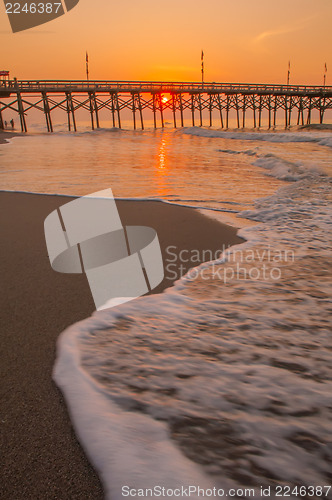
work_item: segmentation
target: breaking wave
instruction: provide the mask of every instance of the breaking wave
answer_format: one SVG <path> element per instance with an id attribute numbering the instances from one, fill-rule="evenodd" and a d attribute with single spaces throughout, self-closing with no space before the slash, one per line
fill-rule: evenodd
<path id="1" fill-rule="evenodd" d="M 308 131 L 296 132 L 291 132 L 291 131 L 283 133 L 277 132 L 249 132 L 233 131 L 213 130 L 199 127 L 190 127 L 180 132 L 185 134 L 211 138 L 221 138 L 237 140 L 257 141 L 261 141 L 279 143 L 290 143 L 294 142 L 303 143 L 307 142 L 316 143 L 322 146 L 332 147 L 332 139 L 330 131 L 324 132 L 323 131 L 317 132 Z"/>
<path id="2" fill-rule="evenodd" d="M 280 189 L 272 196 L 257 201 L 254 209 L 245 211 L 240 216 L 259 223 L 238 232 L 247 242 L 226 251 L 220 260 L 196 268 L 161 295 L 140 298 L 128 304 L 96 314 L 91 318 L 68 329 L 60 338 L 54 378 L 65 394 L 81 441 L 100 474 L 110 498 L 121 498 L 121 484 L 126 484 L 129 469 L 131 484 L 135 487 L 163 484 L 172 487 L 194 481 L 202 485 L 232 487 L 282 485 L 323 485 L 331 481 L 332 448 L 331 433 L 332 407 L 331 403 L 332 381 L 330 333 L 332 305 L 331 245 L 332 181 L 326 174 L 265 154 L 254 161 L 270 175 L 293 182 Z"/>

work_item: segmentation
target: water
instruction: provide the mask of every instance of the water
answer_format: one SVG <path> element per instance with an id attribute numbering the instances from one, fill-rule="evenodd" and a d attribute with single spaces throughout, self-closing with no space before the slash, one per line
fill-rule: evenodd
<path id="1" fill-rule="evenodd" d="M 170 488 L 191 484 L 203 487 L 236 488 L 252 487 L 258 499 L 260 486 L 272 487 L 271 499 L 275 497 L 277 485 L 306 486 L 309 499 L 311 486 L 331 484 L 332 443 L 331 438 L 332 395 L 331 348 L 332 279 L 331 274 L 331 215 L 332 187 L 331 133 L 322 131 L 277 133 L 229 132 L 196 129 L 174 130 L 140 132 L 105 130 L 93 133 L 42 135 L 20 138 L 1 148 L 1 184 L 4 189 L 52 193 L 85 194 L 111 186 L 117 197 L 156 198 L 175 203 L 214 209 L 210 214 L 225 217 L 241 228 L 240 233 L 247 241 L 226 253 L 220 261 L 200 266 L 162 295 L 144 297 L 126 305 L 99 313 L 63 333 L 60 339 L 54 377 L 64 392 L 81 442 L 100 474 L 110 498 L 121 498 L 121 487 L 143 488 L 161 485 Z"/>

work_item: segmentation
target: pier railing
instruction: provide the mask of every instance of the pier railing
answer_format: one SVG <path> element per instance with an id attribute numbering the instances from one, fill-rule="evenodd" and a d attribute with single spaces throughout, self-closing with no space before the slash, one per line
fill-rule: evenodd
<path id="1" fill-rule="evenodd" d="M 318 95 L 322 94 L 327 95 L 332 95 L 332 86 L 316 86 L 269 84 L 235 83 L 222 83 L 208 82 L 203 84 L 200 82 L 180 82 L 146 81 L 112 81 L 96 80 L 92 81 L 82 80 L 22 80 L 18 81 L 12 80 L 7 81 L 0 81 L 0 89 L 11 91 L 18 88 L 21 92 L 25 92 L 29 93 L 44 90 L 51 92 L 61 92 L 69 90 L 77 92 L 86 92 L 87 89 L 102 92 L 116 91 L 121 92 L 146 92 L 181 93 L 199 92 L 203 93 L 210 92 L 225 93 L 229 92 L 234 93 L 248 93 L 246 94 L 261 93 L 306 95 L 313 94 Z"/>
<path id="2" fill-rule="evenodd" d="M 134 129 L 136 126 L 136 116 L 138 112 L 141 128 L 144 128 L 143 111 L 148 110 L 153 114 L 154 126 L 160 125 L 164 128 L 164 112 L 168 110 L 172 111 L 174 128 L 179 121 L 184 127 L 184 114 L 189 112 L 192 124 L 195 127 L 199 114 L 199 126 L 203 125 L 204 118 L 208 117 L 208 125 L 212 126 L 217 113 L 221 127 L 229 128 L 229 117 L 231 112 L 235 114 L 238 128 L 246 126 L 246 118 L 248 110 L 252 116 L 252 127 L 261 127 L 264 114 L 269 128 L 276 126 L 278 111 L 283 111 L 285 127 L 290 127 L 293 112 L 297 112 L 297 124 L 311 123 L 313 110 L 318 111 L 319 123 L 323 123 L 325 112 L 332 109 L 332 86 L 283 85 L 269 84 L 197 82 L 128 81 L 80 80 L 14 80 L 0 81 L 0 105 L 0 128 L 3 128 L 4 121 L 3 114 L 9 111 L 17 112 L 20 119 L 22 131 L 27 131 L 27 112 L 33 108 L 44 112 L 48 131 L 53 132 L 52 110 L 61 109 L 67 113 L 68 125 L 69 130 L 76 130 L 76 111 L 83 109 L 90 113 L 92 128 L 99 127 L 99 111 L 104 110 L 109 111 L 113 121 L 113 126 L 121 127 L 121 112 L 126 109 L 131 111 Z"/>

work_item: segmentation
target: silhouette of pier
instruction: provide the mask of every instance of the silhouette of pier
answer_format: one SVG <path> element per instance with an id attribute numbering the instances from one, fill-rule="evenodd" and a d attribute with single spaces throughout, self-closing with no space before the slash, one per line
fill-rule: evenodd
<path id="1" fill-rule="evenodd" d="M 3 128 L 3 116 L 6 111 L 16 113 L 20 120 L 22 132 L 27 132 L 27 118 L 31 110 L 38 110 L 44 114 L 47 130 L 53 133 L 53 121 L 52 114 L 57 110 L 62 110 L 67 116 L 68 130 L 77 130 L 77 112 L 82 109 L 89 112 L 92 130 L 100 127 L 100 111 L 108 111 L 114 127 L 122 128 L 122 117 L 124 110 L 130 110 L 134 129 L 139 127 L 144 130 L 144 118 L 153 117 L 154 127 L 165 127 L 165 114 L 168 109 L 171 114 L 174 127 L 184 126 L 185 114 L 193 126 L 210 126 L 217 125 L 223 128 L 229 128 L 231 112 L 234 117 L 237 128 L 266 126 L 271 129 L 276 126 L 280 116 L 286 128 L 292 124 L 303 125 L 312 123 L 312 116 L 314 111 L 318 112 L 318 120 L 322 125 L 326 111 L 332 109 L 332 86 L 310 86 L 222 83 L 119 81 L 21 81 L 15 80 L 0 81 L 0 128 Z"/>

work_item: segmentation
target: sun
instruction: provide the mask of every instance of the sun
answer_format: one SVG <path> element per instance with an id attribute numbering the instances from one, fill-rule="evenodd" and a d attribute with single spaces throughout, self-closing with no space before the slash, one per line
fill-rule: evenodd
<path id="1" fill-rule="evenodd" d="M 165 96 L 163 96 L 162 101 L 164 103 L 168 102 L 169 99 Z"/>

